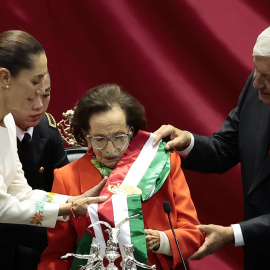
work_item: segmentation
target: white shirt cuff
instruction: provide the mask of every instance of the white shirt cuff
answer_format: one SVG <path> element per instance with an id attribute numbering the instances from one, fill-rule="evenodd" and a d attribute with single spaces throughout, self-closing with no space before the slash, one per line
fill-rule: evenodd
<path id="1" fill-rule="evenodd" d="M 233 229 L 235 241 L 235 244 L 233 245 L 238 246 L 243 246 L 245 245 L 243 236 L 241 228 L 239 224 L 233 224 L 231 225 Z"/>
<path id="2" fill-rule="evenodd" d="M 189 154 L 193 148 L 194 146 L 194 138 L 193 134 L 187 131 L 184 131 L 188 133 L 189 133 L 191 137 L 191 141 L 189 146 L 184 150 L 182 151 L 178 151 L 178 152 L 180 155 L 181 156 L 184 158 L 186 158 Z"/>
<path id="3" fill-rule="evenodd" d="M 158 232 L 160 236 L 160 245 L 158 250 L 154 252 L 159 253 L 166 255 L 171 256 L 172 256 L 172 252 L 169 240 L 165 232 L 159 231 Z"/>

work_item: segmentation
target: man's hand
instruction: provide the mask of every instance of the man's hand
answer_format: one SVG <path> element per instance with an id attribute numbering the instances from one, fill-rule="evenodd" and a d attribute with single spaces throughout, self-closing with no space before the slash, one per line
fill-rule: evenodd
<path id="1" fill-rule="evenodd" d="M 145 233 L 147 248 L 147 250 L 158 250 L 160 245 L 160 237 L 159 232 L 151 229 L 145 229 Z"/>
<path id="2" fill-rule="evenodd" d="M 225 227 L 217 225 L 198 225 L 197 227 L 203 232 L 206 234 L 205 242 L 203 244 L 188 260 L 199 260 L 206 256 L 215 252 L 222 247 L 230 243 L 234 243 L 234 235 L 233 230 L 231 226 L 227 227 Z"/>
<path id="3" fill-rule="evenodd" d="M 168 140 L 168 141 L 165 147 L 166 150 L 172 149 L 176 149 L 178 151 L 182 151 L 186 149 L 190 144 L 191 140 L 191 137 L 189 133 L 176 128 L 170 125 L 162 125 L 158 130 L 153 133 L 157 134 L 157 135 L 153 142 L 153 147 L 157 144 L 159 140 L 163 139 Z"/>

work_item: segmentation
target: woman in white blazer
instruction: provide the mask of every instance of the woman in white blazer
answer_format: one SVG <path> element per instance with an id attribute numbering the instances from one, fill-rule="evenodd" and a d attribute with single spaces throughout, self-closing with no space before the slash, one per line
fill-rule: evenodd
<path id="1" fill-rule="evenodd" d="M 11 108 L 15 108 L 23 110 L 28 108 L 35 99 L 42 103 L 51 94 L 45 91 L 44 82 L 44 77 L 47 72 L 47 58 L 44 50 L 38 41 L 30 35 L 25 32 L 17 30 L 12 30 L 0 33 L 0 138 L 1 142 L 0 153 L 0 223 L 13 223 L 24 224 L 47 227 L 54 227 L 58 217 L 65 220 L 71 213 L 75 215 L 85 215 L 89 204 L 103 201 L 106 198 L 100 197 L 89 197 L 98 195 L 106 180 L 103 180 L 99 185 L 79 196 L 75 196 L 71 197 L 47 192 L 39 190 L 32 190 L 25 179 L 21 164 L 17 155 L 16 134 L 15 122 L 10 112 Z"/>

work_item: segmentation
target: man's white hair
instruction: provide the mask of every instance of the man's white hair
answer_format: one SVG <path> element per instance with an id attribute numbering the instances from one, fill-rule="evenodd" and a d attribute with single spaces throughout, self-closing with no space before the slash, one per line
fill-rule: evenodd
<path id="1" fill-rule="evenodd" d="M 270 57 L 270 27 L 267 27 L 258 37 L 256 43 L 253 49 L 253 56 L 263 56 Z"/>

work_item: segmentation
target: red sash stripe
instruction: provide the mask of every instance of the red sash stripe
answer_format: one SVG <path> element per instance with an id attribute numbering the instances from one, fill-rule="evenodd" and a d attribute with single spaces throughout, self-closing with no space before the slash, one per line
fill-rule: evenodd
<path id="1" fill-rule="evenodd" d="M 108 186 L 111 185 L 115 185 L 122 182 L 130 168 L 140 154 L 141 150 L 149 138 L 150 137 L 150 133 L 143 131 L 139 131 L 140 135 L 141 136 L 136 135 L 129 145 L 126 151 L 121 158 L 112 172 L 103 189 L 101 192 L 100 196 L 106 196 L 111 197 L 112 193 L 108 191 Z M 104 202 L 100 204 L 104 204 L 106 202 Z"/>

